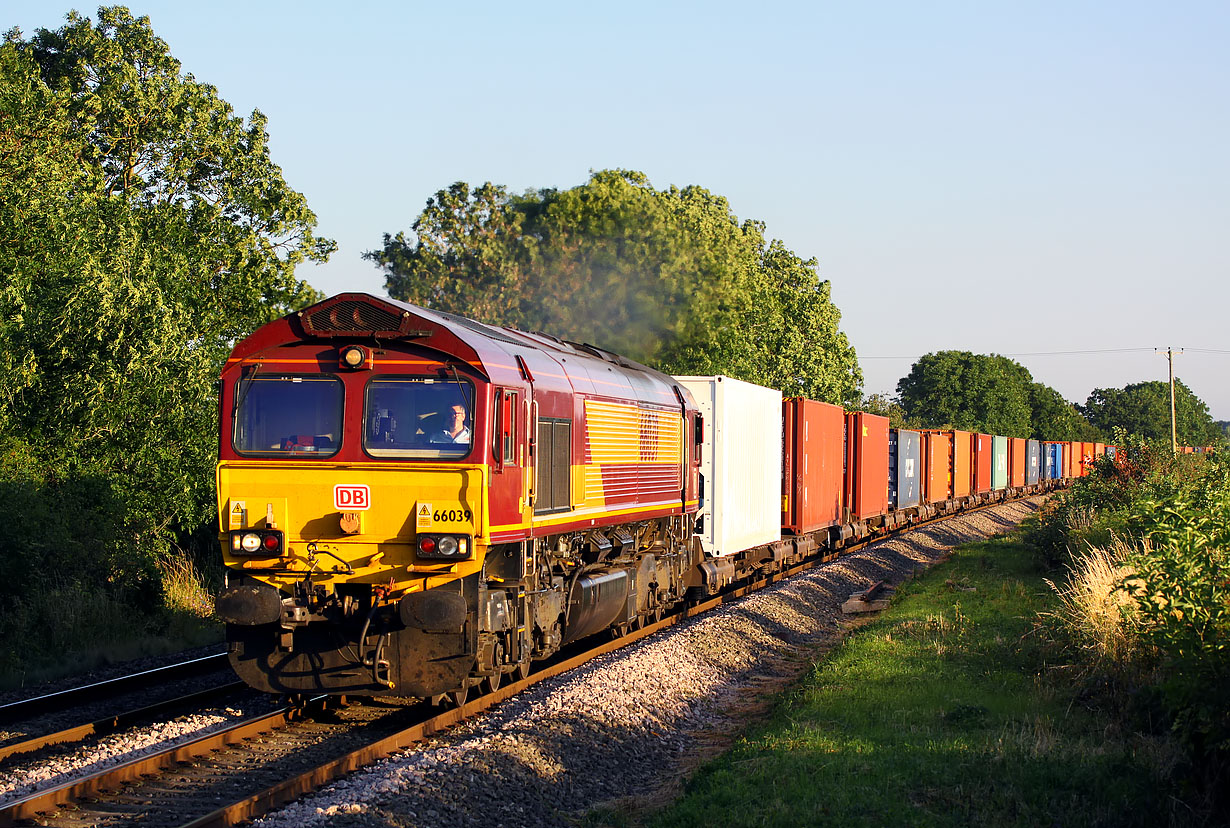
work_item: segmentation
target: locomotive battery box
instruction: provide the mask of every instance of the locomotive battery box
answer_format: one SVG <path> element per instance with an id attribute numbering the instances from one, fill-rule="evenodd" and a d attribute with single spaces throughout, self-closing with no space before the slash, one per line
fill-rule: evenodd
<path id="1" fill-rule="evenodd" d="M 781 536 L 782 395 L 779 391 L 723 376 L 684 376 L 674 378 L 692 394 L 703 416 L 704 426 L 701 466 L 704 485 L 701 527 L 697 532 L 706 555 L 718 557 L 779 540 Z"/>

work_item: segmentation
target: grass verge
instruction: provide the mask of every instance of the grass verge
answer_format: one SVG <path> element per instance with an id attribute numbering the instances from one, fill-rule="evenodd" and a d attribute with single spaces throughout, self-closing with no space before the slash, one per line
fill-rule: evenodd
<path id="1" fill-rule="evenodd" d="M 1166 739 L 1127 731 L 1110 712 L 1047 666 L 1048 644 L 1038 632 L 1039 614 L 1056 611 L 1058 599 L 1046 584 L 1029 547 L 1014 539 L 999 539 L 960 548 L 951 559 L 905 587 L 881 617 L 851 635 L 783 698 L 767 721 L 756 724 L 726 755 L 702 767 L 673 806 L 646 819 L 654 826 L 770 825 L 915 826 L 1050 826 L 1186 824 L 1188 817 L 1169 789 L 1174 752 Z M 607 814 L 610 822 L 640 821 Z"/>

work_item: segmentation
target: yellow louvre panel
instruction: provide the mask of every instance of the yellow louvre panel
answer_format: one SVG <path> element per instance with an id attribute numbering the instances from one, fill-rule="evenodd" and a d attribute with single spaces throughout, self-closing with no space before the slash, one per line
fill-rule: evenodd
<path id="1" fill-rule="evenodd" d="M 682 422 L 681 416 L 672 412 L 647 411 L 642 413 L 647 426 L 642 430 L 642 450 L 644 459 L 674 465 L 681 461 L 681 444 Z"/>
<path id="2" fill-rule="evenodd" d="M 596 464 L 620 464 L 639 462 L 640 410 L 634 406 L 586 399 L 584 404 L 589 457 L 586 462 Z"/>

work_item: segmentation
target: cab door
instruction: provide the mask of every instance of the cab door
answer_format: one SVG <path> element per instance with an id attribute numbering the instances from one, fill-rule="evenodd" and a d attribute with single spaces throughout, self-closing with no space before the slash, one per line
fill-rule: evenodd
<path id="1" fill-rule="evenodd" d="M 507 529 L 516 527 L 524 530 L 527 523 L 526 515 L 529 487 L 530 460 L 528 454 L 526 435 L 527 410 L 526 391 L 522 388 L 496 386 L 492 392 L 491 469 L 491 491 L 492 511 L 499 515 L 492 522 Z"/>

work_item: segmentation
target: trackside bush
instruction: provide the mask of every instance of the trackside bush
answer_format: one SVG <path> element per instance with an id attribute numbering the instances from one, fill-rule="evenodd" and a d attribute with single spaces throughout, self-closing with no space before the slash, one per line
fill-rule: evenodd
<path id="1" fill-rule="evenodd" d="M 1066 578 L 1056 589 L 1064 605 L 1057 617 L 1086 672 L 1128 691 L 1126 711 L 1163 715 L 1188 756 L 1190 771 L 1213 812 L 1227 804 L 1230 787 L 1230 593 L 1230 463 L 1223 457 L 1174 456 L 1169 447 L 1119 435 L 1117 442 L 1127 449 L 1114 460 L 1099 458 L 1091 474 L 1048 502 L 1030 538 L 1049 564 L 1065 564 Z"/>
<path id="2" fill-rule="evenodd" d="M 1134 505 L 1128 523 L 1146 544 L 1127 559 L 1133 573 L 1121 582 L 1134 598 L 1136 629 L 1155 659 L 1157 690 L 1166 709 L 1173 714 L 1176 733 L 1190 746 L 1202 772 L 1223 786 L 1230 786 L 1230 464 L 1220 458 L 1210 461 L 1195 485 L 1188 486 L 1167 501 L 1144 499 Z"/>

